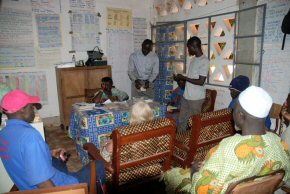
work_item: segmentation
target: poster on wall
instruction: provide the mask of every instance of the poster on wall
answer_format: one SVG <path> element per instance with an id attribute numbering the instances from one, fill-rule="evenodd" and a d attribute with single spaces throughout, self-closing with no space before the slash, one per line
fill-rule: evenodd
<path id="1" fill-rule="evenodd" d="M 21 89 L 31 95 L 38 96 L 39 96 L 42 104 L 47 104 L 48 102 L 47 87 L 47 83 L 46 74 L 43 70 L 38 72 L 10 72 L 0 73 L 0 83 L 5 83 L 12 89 Z"/>
<path id="2" fill-rule="evenodd" d="M 0 68 L 5 67 L 26 67 L 35 65 L 34 52 L 34 46 L 32 26 L 32 16 L 31 12 L 27 12 L 15 10 L 0 10 L 0 27 L 1 25 L 0 32 Z"/>
<path id="3" fill-rule="evenodd" d="M 113 29 L 126 30 L 131 31 L 132 29 L 132 10 L 116 8 L 107 8 L 107 29 Z"/>
<path id="4" fill-rule="evenodd" d="M 94 13 L 82 12 L 73 12 L 75 13 L 71 13 L 71 17 L 72 39 L 72 49 L 76 51 L 84 52 L 88 50 L 92 50 L 95 46 L 99 46 L 100 48 L 100 40 L 99 35 L 100 29 L 99 18 L 98 14 Z"/>
<path id="5" fill-rule="evenodd" d="M 37 14 L 36 17 L 37 28 L 38 40 L 38 47 L 42 49 L 56 48 L 60 48 L 62 45 L 61 39 L 60 24 L 60 18 L 58 14 Z"/>
<path id="6" fill-rule="evenodd" d="M 134 51 L 139 50 L 141 49 L 141 45 L 143 41 L 147 38 L 147 25 L 146 18 L 133 18 L 133 28 L 134 46 Z"/>
<path id="7" fill-rule="evenodd" d="M 96 3 L 96 1 L 94 0 L 70 0 L 70 9 L 73 11 L 95 11 Z"/>
<path id="8" fill-rule="evenodd" d="M 130 55 L 133 51 L 133 33 L 126 30 L 107 30 L 107 34 L 108 62 L 112 67 L 112 76 L 114 79 L 113 81 L 115 86 L 119 89 L 126 92 L 130 97 L 131 93 L 131 82 L 128 76 L 128 60 Z"/>
<path id="9" fill-rule="evenodd" d="M 37 30 L 38 40 L 38 48 L 36 54 L 37 67 L 38 66 L 44 66 L 56 64 L 60 62 L 61 60 L 61 48 L 62 44 L 60 26 L 60 19 L 59 14 L 37 14 L 36 17 Z"/>
<path id="10" fill-rule="evenodd" d="M 2 10 L 6 10 L 11 9 L 15 10 L 26 11 L 31 12 L 31 0 L 20 0 L 22 1 L 16 0 L 0 0 L 1 11 Z"/>
<path id="11" fill-rule="evenodd" d="M 41 14 L 45 14 L 60 13 L 61 11 L 61 9 L 60 0 L 31 0 L 32 11 L 35 13 Z"/>
<path id="12" fill-rule="evenodd" d="M 277 0 L 273 1 L 267 0 L 263 0 L 258 2 L 261 4 L 263 3 L 267 3 L 266 20 L 265 24 L 264 43 L 267 44 L 271 44 L 279 42 L 282 45 L 283 34 L 281 30 L 281 26 L 283 18 L 287 14 L 290 7 L 290 1 L 288 0 Z M 287 36 L 287 40 L 285 41 L 289 40 L 290 42 L 290 36 Z"/>

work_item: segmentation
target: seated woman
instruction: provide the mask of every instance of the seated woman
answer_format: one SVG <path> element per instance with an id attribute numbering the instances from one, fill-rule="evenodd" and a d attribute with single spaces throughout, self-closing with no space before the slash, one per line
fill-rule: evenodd
<path id="1" fill-rule="evenodd" d="M 166 172 L 164 176 L 167 193 L 193 193 L 197 194 L 212 193 L 225 193 L 230 184 L 251 177 L 258 175 L 266 175 L 276 170 L 285 169 L 285 175 L 282 181 L 286 181 L 290 175 L 290 167 L 288 150 L 288 146 L 275 134 L 271 132 L 266 132 L 265 127 L 265 119 L 268 114 L 272 104 L 272 99 L 266 91 L 259 87 L 251 86 L 240 94 L 234 107 L 233 116 L 236 127 L 241 129 L 242 133 L 224 139 L 216 146 L 209 151 L 204 162 L 196 172 L 190 169 L 174 168 Z"/>
<path id="2" fill-rule="evenodd" d="M 109 99 L 111 102 L 120 101 L 124 101 L 129 99 L 129 97 L 126 92 L 124 92 L 113 87 L 113 80 L 109 77 L 105 77 L 100 81 L 102 81 L 101 86 L 102 89 L 97 92 L 96 93 L 93 98 L 92 101 L 98 104 L 98 103 L 102 103 Z"/>
<path id="3" fill-rule="evenodd" d="M 149 105 L 144 101 L 137 101 L 132 107 L 130 111 L 130 118 L 129 123 L 130 125 L 137 124 L 138 124 L 145 121 L 149 121 L 153 120 L 154 116 L 153 111 Z M 109 162 L 111 159 L 113 148 L 113 142 L 111 139 L 105 142 L 104 141 L 105 145 L 103 145 L 100 152 L 104 159 Z"/>

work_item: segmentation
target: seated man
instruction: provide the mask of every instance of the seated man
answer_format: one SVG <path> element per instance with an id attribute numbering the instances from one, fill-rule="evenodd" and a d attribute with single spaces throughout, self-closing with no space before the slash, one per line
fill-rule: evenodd
<path id="1" fill-rule="evenodd" d="M 170 101 L 168 104 L 176 108 L 178 110 L 176 111 L 168 109 L 167 116 L 168 118 L 172 118 L 175 119 L 177 126 L 179 123 L 179 118 L 178 120 L 179 114 L 179 112 L 181 104 L 181 100 L 183 96 L 186 82 L 182 80 L 178 80 L 177 82 L 178 86 L 172 93 Z"/>
<path id="2" fill-rule="evenodd" d="M 0 153 L 1 159 L 6 170 L 12 180 L 19 190 L 30 190 L 40 188 L 46 188 L 82 183 L 90 183 L 90 164 L 88 164 L 78 171 L 73 173 L 68 171 L 65 163 L 66 159 L 63 149 L 50 150 L 48 146 L 43 139 L 39 132 L 29 124 L 33 121 L 35 116 L 34 107 L 40 110 L 41 106 L 39 97 L 35 96 L 31 96 L 20 90 L 13 90 L 5 95 L 2 100 L 1 108 L 8 118 L 7 125 L 0 132 Z M 99 183 L 105 183 L 105 174 L 103 161 L 96 161 L 97 173 L 97 179 Z M 102 188 L 98 183 L 98 191 L 102 194 Z"/>
<path id="3" fill-rule="evenodd" d="M 96 103 L 102 103 L 109 99 L 110 100 L 113 102 L 116 101 L 121 101 L 128 100 L 129 98 L 129 96 L 124 92 L 113 87 L 113 80 L 109 77 L 105 77 L 100 81 L 102 81 L 101 86 L 102 90 L 99 90 L 95 95 L 92 101 Z"/>
<path id="4" fill-rule="evenodd" d="M 166 186 L 168 193 L 195 193 L 199 194 L 210 193 L 225 193 L 229 185 L 240 180 L 257 175 L 265 175 L 279 169 L 285 169 L 284 182 L 290 177 L 290 167 L 288 149 L 287 144 L 283 141 L 274 133 L 265 131 L 265 119 L 268 114 L 272 104 L 272 99 L 266 91 L 259 87 L 251 86 L 241 93 L 235 105 L 233 115 L 236 126 L 242 130 L 242 135 L 238 134 L 224 139 L 216 146 L 210 150 L 204 162 L 200 167 L 198 171 L 194 172 L 191 178 L 191 169 L 174 168 L 166 172 L 164 177 Z"/>
<path id="5" fill-rule="evenodd" d="M 228 108 L 233 109 L 238 96 L 242 92 L 247 88 L 249 87 L 250 81 L 248 77 L 246 76 L 240 75 L 236 77 L 230 82 L 229 91 L 230 89 L 230 94 L 232 98 L 232 100 L 229 105 Z"/>
<path id="6" fill-rule="evenodd" d="M 250 81 L 248 77 L 246 76 L 240 75 L 236 77 L 231 81 L 229 88 L 232 99 L 232 100 L 229 105 L 228 108 L 233 109 L 236 101 L 240 93 L 244 91 L 245 89 L 249 87 Z M 269 114 L 266 118 L 265 124 L 268 129 L 270 129 L 271 125 L 271 120 Z"/>
<path id="7" fill-rule="evenodd" d="M 173 91 L 171 95 L 170 102 L 168 104 L 177 108 L 178 109 L 180 109 L 181 101 L 184 91 L 185 85 L 185 81 L 181 80 L 179 80 L 177 81 L 178 87 L 174 90 Z"/>

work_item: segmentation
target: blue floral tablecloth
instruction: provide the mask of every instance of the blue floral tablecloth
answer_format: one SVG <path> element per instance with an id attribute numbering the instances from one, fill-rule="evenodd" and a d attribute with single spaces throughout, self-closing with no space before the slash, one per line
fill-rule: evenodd
<path id="1" fill-rule="evenodd" d="M 77 106 L 73 106 L 69 129 L 69 136 L 76 141 L 77 145 L 77 150 L 83 163 L 87 163 L 88 159 L 87 153 L 82 149 L 83 144 L 90 142 L 94 143 L 97 148 L 100 148 L 101 142 L 107 140 L 110 136 L 113 130 L 118 127 L 128 125 L 129 123 L 129 112 L 131 104 L 129 102 L 127 108 L 111 109 L 105 108 L 104 106 L 100 107 L 96 107 L 92 110 L 81 110 Z M 149 103 L 154 113 L 154 118 L 164 118 L 166 115 L 166 106 L 156 102 Z"/>

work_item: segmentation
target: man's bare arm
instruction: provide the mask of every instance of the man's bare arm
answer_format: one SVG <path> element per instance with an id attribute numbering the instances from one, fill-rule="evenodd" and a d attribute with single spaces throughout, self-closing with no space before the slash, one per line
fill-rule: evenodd
<path id="1" fill-rule="evenodd" d="M 48 180 L 46 181 L 41 183 L 36 186 L 40 189 L 43 188 L 50 188 L 55 187 L 54 183 L 50 180 Z"/>

